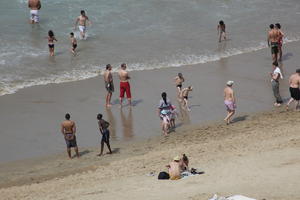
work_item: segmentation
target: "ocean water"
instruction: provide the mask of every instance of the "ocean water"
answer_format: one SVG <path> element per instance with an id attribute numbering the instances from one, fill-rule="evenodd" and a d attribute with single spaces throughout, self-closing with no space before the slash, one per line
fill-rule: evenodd
<path id="1" fill-rule="evenodd" d="M 112 0 L 42 0 L 42 8 L 40 14 L 40 25 L 32 25 L 28 24 L 29 16 L 29 10 L 27 6 L 27 0 L 0 0 L 0 22 L 1 26 L 0 35 L 0 95 L 13 93 L 22 88 L 38 85 L 80 80 L 97 76 L 108 62 L 116 68 L 123 62 L 127 63 L 129 70 L 147 70 L 168 67 L 178 67 L 183 65 L 210 62 L 226 57 L 258 50 L 266 47 L 266 32 L 270 23 L 280 22 L 286 35 L 285 42 L 291 42 L 300 40 L 300 28 L 299 24 L 300 10 L 300 0 L 184 0 L 124 0 L 120 1 Z M 81 9 L 85 10 L 93 24 L 88 29 L 88 39 L 84 41 L 78 40 L 78 56 L 74 57 L 69 52 L 70 47 L 69 34 L 72 30 L 75 20 Z M 50 29 L 54 31 L 57 39 L 55 58 L 49 58 L 47 42 L 47 33 Z M 224 20 L 227 26 L 227 31 L 229 40 L 219 45 L 216 27 L 219 20 Z"/>

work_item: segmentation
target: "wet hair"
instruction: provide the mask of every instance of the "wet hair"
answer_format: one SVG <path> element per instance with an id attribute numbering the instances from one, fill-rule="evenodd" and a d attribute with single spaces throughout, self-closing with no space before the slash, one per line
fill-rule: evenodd
<path id="1" fill-rule="evenodd" d="M 166 92 L 164 92 L 161 94 L 163 101 L 164 99 L 164 102 L 167 106 L 167 96 Z"/>
<path id="2" fill-rule="evenodd" d="M 101 120 L 103 116 L 101 116 L 103 115 L 99 113 L 97 116 L 97 119 L 100 120 Z"/>
<path id="3" fill-rule="evenodd" d="M 277 23 L 275 24 L 276 28 L 281 29 L 281 27 L 280 23 Z"/>
<path id="4" fill-rule="evenodd" d="M 274 66 L 278 66 L 278 62 L 276 61 L 274 61 L 273 64 Z"/>
<path id="5" fill-rule="evenodd" d="M 180 78 L 184 78 L 183 77 L 182 73 L 178 73 L 178 77 Z"/>
<path id="6" fill-rule="evenodd" d="M 84 12 L 86 11 L 82 10 L 80 11 L 81 15 L 84 15 L 86 13 Z"/>
<path id="7" fill-rule="evenodd" d="M 296 73 L 300 74 L 300 69 L 299 67 L 296 71 Z"/>
<path id="8" fill-rule="evenodd" d="M 70 114 L 68 113 L 65 114 L 65 119 L 69 120 L 70 118 Z"/>
<path id="9" fill-rule="evenodd" d="M 72 32 L 69 34 L 72 36 L 74 36 L 74 33 Z"/>
<path id="10" fill-rule="evenodd" d="M 270 24 L 269 28 L 270 26 L 270 29 L 273 29 L 274 28 L 274 24 Z"/>
<path id="11" fill-rule="evenodd" d="M 224 21 L 220 20 L 222 21 L 219 21 L 219 25 L 224 25 Z"/>
<path id="12" fill-rule="evenodd" d="M 108 64 L 106 66 L 106 70 L 108 70 L 111 66 L 112 65 Z"/>
<path id="13" fill-rule="evenodd" d="M 121 65 L 121 68 L 125 68 L 126 66 L 125 62 L 124 64 L 123 62 Z"/>
<path id="14" fill-rule="evenodd" d="M 54 37 L 54 34 L 52 30 L 49 30 L 48 33 L 49 38 L 50 37 Z"/>

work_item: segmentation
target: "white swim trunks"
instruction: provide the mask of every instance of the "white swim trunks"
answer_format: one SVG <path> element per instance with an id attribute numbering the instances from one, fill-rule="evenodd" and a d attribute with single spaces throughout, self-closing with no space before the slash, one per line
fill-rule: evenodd
<path id="1" fill-rule="evenodd" d="M 37 10 L 31 10 L 30 13 L 30 20 L 34 21 L 36 23 L 40 22 L 39 21 L 39 11 Z"/>
<path id="2" fill-rule="evenodd" d="M 79 25 L 78 27 L 80 32 L 84 32 L 83 33 L 86 31 L 86 27 L 84 26 Z"/>

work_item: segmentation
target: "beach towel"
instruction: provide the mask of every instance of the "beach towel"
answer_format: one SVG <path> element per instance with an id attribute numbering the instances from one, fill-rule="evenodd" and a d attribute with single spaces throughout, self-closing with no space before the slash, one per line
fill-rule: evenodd
<path id="1" fill-rule="evenodd" d="M 240 195 L 236 195 L 228 197 L 218 197 L 215 193 L 214 196 L 208 200 L 257 200 L 252 198 L 251 198 L 244 196 Z"/>

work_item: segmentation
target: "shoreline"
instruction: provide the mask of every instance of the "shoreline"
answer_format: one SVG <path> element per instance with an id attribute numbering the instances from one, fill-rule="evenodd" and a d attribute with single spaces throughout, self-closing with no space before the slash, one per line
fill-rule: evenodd
<path id="1" fill-rule="evenodd" d="M 93 148 L 79 159 L 69 160 L 63 155 L 43 160 L 38 160 L 33 164 L 18 166 L 24 171 L 17 171 L 11 166 L 7 166 L 12 173 L 5 173 L 1 164 L 0 178 L 1 176 L 0 191 L 4 199 L 55 199 L 59 198 L 72 199 L 118 199 L 122 198 L 122 193 L 126 190 L 126 196 L 134 199 L 161 199 L 167 197 L 171 197 L 175 199 L 208 199 L 215 193 L 224 196 L 240 194 L 259 199 L 266 199 L 283 200 L 288 198 L 295 199 L 300 199 L 300 192 L 296 189 L 299 184 L 299 158 L 300 138 L 298 132 L 299 112 L 287 112 L 282 109 L 252 115 L 245 119 L 228 126 L 222 123 L 214 123 L 187 129 L 177 134 L 173 134 L 167 138 L 154 138 L 126 147 L 120 147 L 120 152 L 99 158 L 93 152 Z M 165 169 L 164 167 L 174 155 L 186 153 L 190 160 L 190 166 L 204 170 L 205 174 L 176 181 L 157 181 L 157 174 Z M 72 187 L 72 195 L 61 186 L 66 184 Z M 167 188 L 171 191 L 167 196 L 161 187 Z M 146 175 L 151 172 L 155 172 L 154 178 Z M 181 187 L 186 188 L 178 193 Z M 3 179 L 3 176 L 7 178 L 10 182 Z M 87 165 L 80 166 L 83 162 Z"/>
<path id="2" fill-rule="evenodd" d="M 191 93 L 190 103 L 192 111 L 179 110 L 180 117 L 177 121 L 179 131 L 186 126 L 222 120 L 226 113 L 223 103 L 222 93 L 227 80 L 235 80 L 234 88 L 237 94 L 238 104 L 238 116 L 247 117 L 248 113 L 267 111 L 273 108 L 273 97 L 269 79 L 269 73 L 271 69 L 269 48 L 258 51 L 222 59 L 218 61 L 197 65 L 155 70 L 130 72 L 134 106 L 130 110 L 127 106 L 120 110 L 116 104 L 110 109 L 105 109 L 104 104 L 106 93 L 103 82 L 102 77 L 96 77 L 91 79 L 68 83 L 39 86 L 24 89 L 17 93 L 0 97 L 1 112 L 0 117 L 1 136 L 0 147 L 0 163 L 50 155 L 65 152 L 65 143 L 60 133 L 59 126 L 66 112 L 71 113 L 71 117 L 77 124 L 78 131 L 77 140 L 80 149 L 90 146 L 94 147 L 99 145 L 99 135 L 96 120 L 96 113 L 102 113 L 111 124 L 112 148 L 114 142 L 143 140 L 160 135 L 159 119 L 155 113 L 161 92 L 166 91 L 172 102 L 180 109 L 176 100 L 176 89 L 172 81 L 173 77 L 179 72 L 183 73 L 187 80 L 184 86 L 193 85 L 195 90 Z M 288 76 L 296 70 L 297 62 L 293 56 L 300 52 L 298 41 L 285 46 L 284 53 L 283 71 L 285 78 L 281 83 L 281 93 L 284 98 L 289 97 L 288 88 Z M 118 104 L 118 90 L 113 95 L 112 102 Z M 114 73 L 115 84 L 117 89 L 117 77 Z M 13 148 L 10 144 L 14 144 Z"/>

